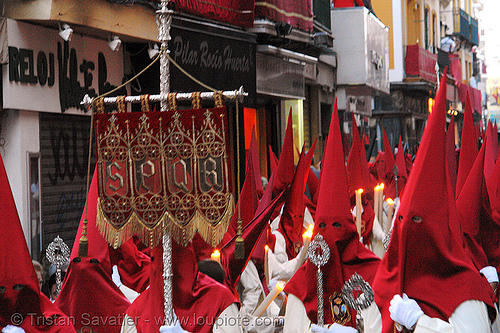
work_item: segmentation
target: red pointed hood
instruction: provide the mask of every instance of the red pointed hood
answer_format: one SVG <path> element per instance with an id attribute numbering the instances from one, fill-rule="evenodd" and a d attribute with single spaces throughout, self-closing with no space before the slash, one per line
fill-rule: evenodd
<path id="1" fill-rule="evenodd" d="M 462 132 L 459 161 L 456 190 L 456 196 L 458 197 L 477 156 L 478 152 L 478 142 L 475 127 L 473 122 L 472 109 L 469 93 L 467 91 L 467 96 L 464 114 L 464 120 Z"/>
<path id="2" fill-rule="evenodd" d="M 446 135 L 446 155 L 449 172 L 450 176 L 450 180 L 453 192 L 454 196 L 456 192 L 457 172 L 457 163 L 455 145 L 455 127 L 454 116 L 451 116 L 451 118 Z"/>
<path id="3" fill-rule="evenodd" d="M 444 72 L 436 98 L 436 102 L 425 129 L 417 156 L 402 197 L 388 250 L 382 261 L 374 281 L 375 301 L 381 312 L 383 324 L 382 333 L 394 332 L 394 326 L 388 310 L 390 302 L 394 295 L 405 293 L 411 298 L 415 299 L 426 315 L 447 321 L 456 308 L 466 300 L 480 300 L 492 307 L 492 289 L 484 278 L 478 272 L 464 250 L 458 215 L 446 165 L 445 150 L 446 80 L 446 71 Z M 467 284 L 467 288 L 456 288 L 456 286 Z"/>
<path id="4" fill-rule="evenodd" d="M 231 291 L 225 286 L 217 282 L 199 271 L 193 247 L 190 242 L 186 247 L 182 247 L 172 240 L 172 274 L 173 308 L 183 329 L 195 333 L 207 333 L 212 332 L 213 325 L 220 314 L 230 305 L 236 301 Z M 163 256 L 162 243 L 152 250 L 151 256 L 153 261 L 150 274 L 151 286 L 137 298 L 127 311 L 128 316 L 134 319 L 138 333 L 158 332 L 164 320 L 163 263 Z"/>
<path id="5" fill-rule="evenodd" d="M 149 271 L 151 263 L 150 256 L 139 250 L 136 244 L 138 240 L 133 237 L 116 249 L 109 248 L 110 252 L 111 265 L 117 265 L 121 280 L 122 283 L 129 288 L 141 294 L 149 285 Z M 196 235 L 202 239 L 197 233 Z"/>
<path id="6" fill-rule="evenodd" d="M 86 217 L 88 221 L 87 225 L 88 251 L 88 256 L 86 257 L 97 259 L 103 268 L 111 276 L 112 271 L 109 253 L 109 246 L 106 240 L 102 236 L 96 224 L 97 209 L 98 189 L 97 170 L 95 168 L 89 190 L 87 202 L 83 212 L 77 233 L 75 238 L 75 242 L 71 254 L 71 261 L 79 256 L 78 255 L 79 241 L 82 235 L 84 220 Z"/>
<path id="7" fill-rule="evenodd" d="M 0 327 L 11 325 L 19 325 L 27 332 L 54 332 L 58 330 L 65 332 L 75 332 L 68 318 L 40 292 L 38 281 L 29 252 L 19 218 L 3 161 L 0 155 L 0 260 L 0 268 L 2 272 L 0 276 L 0 288 L 5 289 L 0 295 Z M 51 327 L 46 325 L 49 321 L 54 322 L 54 315 L 60 317 L 62 322 L 66 323 L 63 328 L 59 325 Z M 36 318 L 44 326 L 37 326 L 37 322 L 28 318 Z M 17 285 L 23 286 L 19 289 L 13 289 Z"/>
<path id="8" fill-rule="evenodd" d="M 282 233 L 285 239 L 288 258 L 291 259 L 297 255 L 302 245 L 302 239 L 304 215 L 305 206 L 304 201 L 304 195 L 306 180 L 306 178 L 309 174 L 310 167 L 314 150 L 316 144 L 316 140 L 306 155 L 303 149 L 301 154 L 290 190 L 288 191 L 278 230 Z"/>
<path id="9" fill-rule="evenodd" d="M 71 259 L 61 291 L 55 302 L 57 306 L 69 316 L 77 318 L 74 323 L 77 330 L 85 329 L 89 327 L 96 332 L 120 332 L 120 326 L 110 322 L 89 322 L 88 317 L 97 318 L 114 318 L 123 317 L 130 303 L 113 281 L 111 277 L 112 272 L 109 254 L 109 245 L 100 234 L 96 224 L 98 189 L 97 173 L 95 170 L 91 184 L 86 205 L 87 212 L 86 216 L 88 220 L 87 227 L 88 249 L 88 256 L 82 258 L 78 257 L 79 242 L 82 232 L 85 214 L 84 210 L 71 255 Z"/>
<path id="10" fill-rule="evenodd" d="M 260 170 L 257 178 L 255 175 L 256 169 L 255 171 L 254 159 L 256 158 L 255 153 L 250 152 L 248 155 L 245 174 L 245 180 L 241 189 L 241 192 L 233 214 L 227 231 L 221 243 L 223 245 L 233 237 L 237 232 L 239 213 L 241 207 L 241 211 L 242 227 L 245 227 L 253 218 L 259 204 L 259 194 L 262 195 L 259 191 L 259 184 L 262 190 L 262 183 L 260 177 Z M 251 146 L 250 150 L 256 148 L 255 136 L 252 136 Z"/>
<path id="11" fill-rule="evenodd" d="M 254 257 L 253 251 L 255 250 L 257 246 L 261 246 L 263 251 L 264 246 L 266 243 L 266 235 L 265 231 L 272 214 L 278 205 L 282 205 L 284 201 L 283 194 L 285 192 L 280 192 L 277 197 L 263 207 L 259 207 L 253 219 L 243 228 L 242 235 L 244 241 L 245 255 L 243 259 L 236 259 L 234 256 L 236 235 L 231 238 L 227 243 L 222 246 L 220 250 L 221 254 L 221 262 L 226 272 L 226 284 L 231 288 L 235 289 L 238 281 L 250 257 Z M 272 188 L 266 188 L 264 195 L 265 197 L 267 191 L 272 191 Z M 258 258 L 263 260 L 263 256 Z M 259 241 L 263 238 L 262 242 Z"/>
<path id="12" fill-rule="evenodd" d="M 495 165 L 489 179 L 486 182 L 492 214 L 492 215 L 496 222 L 500 225 L 500 158 L 497 158 Z"/>
<path id="13" fill-rule="evenodd" d="M 385 153 L 381 151 L 380 150 L 377 154 L 376 158 L 374 163 L 368 163 L 370 172 L 378 183 L 385 183 L 386 181 L 385 177 L 386 167 Z"/>
<path id="14" fill-rule="evenodd" d="M 385 194 L 385 198 L 393 198 L 400 197 L 406 184 L 408 178 L 408 174 L 406 164 L 404 148 L 403 147 L 401 138 L 400 136 L 398 146 L 398 151 L 396 155 L 395 164 L 398 170 L 397 189 L 397 196 L 396 193 L 396 180 L 394 177 L 391 183 L 386 187 Z"/>
<path id="15" fill-rule="evenodd" d="M 388 184 L 393 178 L 393 168 L 395 163 L 395 159 L 393 154 L 393 150 L 390 143 L 384 128 L 382 126 L 384 141 L 385 163 L 385 179 Z"/>
<path id="16" fill-rule="evenodd" d="M 319 193 L 319 186 L 320 182 L 319 179 L 311 168 L 309 168 L 309 172 L 308 170 L 309 175 L 307 179 L 307 185 L 311 198 L 311 202 L 314 207 L 317 205 L 317 197 Z"/>
<path id="17" fill-rule="evenodd" d="M 497 242 L 500 238 L 500 224 L 495 222 L 491 212 L 486 182 L 483 172 L 485 162 L 486 152 L 488 149 L 487 141 L 490 139 L 487 136 L 481 148 L 471 171 L 457 200 L 457 207 L 462 217 L 462 229 L 464 233 L 465 248 L 473 261 L 478 271 L 486 266 L 493 266 L 498 270 L 500 267 L 500 249 Z"/>
<path id="18" fill-rule="evenodd" d="M 325 151 L 323 157 L 321 177 L 317 209 L 315 219 L 314 235 L 321 234 L 330 247 L 330 259 L 322 268 L 323 275 L 324 303 L 324 317 L 325 323 L 329 324 L 334 322 L 331 300 L 338 296 L 345 281 L 351 277 L 354 272 L 358 273 L 366 280 L 371 282 L 379 262 L 379 258 L 361 244 L 357 232 L 350 210 L 350 202 L 348 192 L 347 180 L 337 106 L 335 102 Z M 317 267 L 308 260 L 296 273 L 285 287 L 285 291 L 293 294 L 301 299 L 306 309 L 307 314 L 311 321 L 317 322 L 317 312 L 316 283 L 310 281 L 316 281 L 316 275 Z M 345 319 L 345 325 L 355 326 L 355 311 L 349 311 L 349 317 Z"/>
<path id="19" fill-rule="evenodd" d="M 269 154 L 270 164 L 271 174 L 273 174 L 276 172 L 278 165 L 278 159 L 272 149 L 270 145 L 268 148 L 269 150 Z"/>
<path id="20" fill-rule="evenodd" d="M 485 179 L 489 179 L 493 171 L 494 166 L 497 159 L 498 153 L 498 134 L 495 132 L 491 121 L 488 121 L 488 124 L 486 132 L 486 143 L 485 141 L 486 146 L 484 166 L 484 173 Z"/>
<path id="21" fill-rule="evenodd" d="M 370 178 L 365 149 L 361 141 L 355 119 L 353 114 L 352 118 L 353 138 L 352 137 L 353 142 L 347 161 L 347 172 L 349 188 L 349 195 L 353 196 L 356 190 L 362 188 L 365 192 L 371 189 Z"/>
<path id="22" fill-rule="evenodd" d="M 480 236 L 483 205 L 488 200 L 486 190 L 483 172 L 486 146 L 483 144 L 481 149 L 462 189 L 456 201 L 458 210 L 461 216 L 461 220 L 462 230 L 464 234 L 465 245 L 465 249 L 471 258 L 476 268 L 480 270 L 488 265 L 488 259 L 482 247 Z"/>
<path id="23" fill-rule="evenodd" d="M 260 166 L 259 153 L 255 131 L 255 127 L 253 127 L 252 132 L 249 149 L 248 155 L 251 165 L 253 173 L 255 186 L 256 186 L 256 190 L 260 198 L 263 193 L 263 189 L 261 177 Z"/>
<path id="24" fill-rule="evenodd" d="M 274 176 L 273 189 L 273 197 L 275 197 L 283 190 L 287 188 L 291 183 L 295 172 L 294 161 L 294 154 L 292 114 L 292 109 L 290 108 L 289 116 L 283 144 L 282 149 L 278 163 L 277 169 L 273 176 Z"/>
<path id="25" fill-rule="evenodd" d="M 5 326 L 11 323 L 11 316 L 16 313 L 20 313 L 25 317 L 30 312 L 41 313 L 40 292 L 38 280 L 30 257 L 17 211 L 3 162 L 0 155 L 0 200 L 1 204 L 0 225 L 0 263 L 2 274 L 0 278 L 0 286 L 4 287 L 5 291 L 0 294 L 0 326 Z M 14 290 L 14 286 L 19 284 L 26 286 L 18 291 Z"/>

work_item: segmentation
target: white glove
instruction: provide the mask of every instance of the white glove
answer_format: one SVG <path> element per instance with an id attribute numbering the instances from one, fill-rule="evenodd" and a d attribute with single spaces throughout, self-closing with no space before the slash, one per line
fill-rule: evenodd
<path id="1" fill-rule="evenodd" d="M 319 326 L 315 324 L 311 324 L 311 325 L 310 329 L 312 333 L 327 333 L 329 332 L 328 328 Z"/>
<path id="2" fill-rule="evenodd" d="M 159 332 L 162 333 L 189 333 L 183 329 L 182 328 L 179 321 L 176 321 L 176 324 L 171 326 L 167 325 L 164 325 L 160 327 Z"/>
<path id="3" fill-rule="evenodd" d="M 25 330 L 23 328 L 16 326 L 12 325 L 8 325 L 4 327 L 1 332 L 6 333 L 25 333 Z"/>
<path id="4" fill-rule="evenodd" d="M 347 326 L 339 325 L 341 324 L 333 323 L 329 328 L 323 327 L 317 326 L 319 325 L 313 324 L 311 326 L 311 332 L 316 333 L 356 333 L 357 331 L 355 328 Z"/>
<path id="5" fill-rule="evenodd" d="M 274 289 L 279 280 L 278 277 L 274 277 L 276 278 L 272 278 L 268 283 L 268 290 L 271 291 Z"/>
<path id="6" fill-rule="evenodd" d="M 491 266 L 486 266 L 480 270 L 480 273 L 484 275 L 489 283 L 492 283 L 499 282 L 499 279 L 497 271 L 495 267 Z"/>
<path id="7" fill-rule="evenodd" d="M 396 322 L 404 326 L 409 329 L 413 328 L 417 321 L 424 313 L 420 307 L 414 299 L 410 299 L 405 293 L 402 299 L 400 295 L 395 295 L 391 301 L 389 309 L 391 319 Z"/>
<path id="8" fill-rule="evenodd" d="M 113 281 L 119 289 L 122 284 L 121 279 L 119 274 L 117 265 L 114 265 L 112 268 L 112 276 L 111 276 Z"/>

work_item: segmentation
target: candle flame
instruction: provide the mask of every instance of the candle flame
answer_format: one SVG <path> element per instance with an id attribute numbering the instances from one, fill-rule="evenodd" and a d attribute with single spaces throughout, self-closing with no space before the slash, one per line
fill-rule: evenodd
<path id="1" fill-rule="evenodd" d="M 282 291 L 283 290 L 285 286 L 285 282 L 281 281 L 280 281 L 276 284 L 277 288 L 278 288 Z"/>
<path id="2" fill-rule="evenodd" d="M 355 191 L 358 193 L 361 194 L 365 191 L 361 188 Z"/>
<path id="3" fill-rule="evenodd" d="M 395 204 L 394 200 L 390 198 L 389 197 L 386 201 L 388 204 L 393 205 Z"/>
<path id="4" fill-rule="evenodd" d="M 307 230 L 303 235 L 305 237 L 312 238 L 313 231 L 311 228 Z"/>
<path id="5" fill-rule="evenodd" d="M 265 245 L 265 251 L 268 251 L 269 247 L 268 245 Z"/>
<path id="6" fill-rule="evenodd" d="M 213 251 L 212 255 L 215 256 L 220 256 L 220 254 L 219 249 L 218 251 L 217 249 Z"/>
<path id="7" fill-rule="evenodd" d="M 385 186 L 384 183 L 381 183 L 379 186 L 380 189 L 384 189 Z"/>

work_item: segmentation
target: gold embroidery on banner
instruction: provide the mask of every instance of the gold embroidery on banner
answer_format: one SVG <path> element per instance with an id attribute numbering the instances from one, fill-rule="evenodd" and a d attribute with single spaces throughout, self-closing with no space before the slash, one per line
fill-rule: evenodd
<path id="1" fill-rule="evenodd" d="M 150 100 L 150 95 L 148 94 L 144 95 L 142 95 L 140 96 L 141 108 L 142 112 L 149 112 L 151 111 Z"/>
<path id="2" fill-rule="evenodd" d="M 333 322 L 338 324 L 343 325 L 351 320 L 351 315 L 348 307 L 340 293 L 335 292 L 329 297 L 329 301 L 331 306 L 332 316 Z"/>
<path id="3" fill-rule="evenodd" d="M 184 116 L 184 122 L 180 121 L 181 115 L 178 110 L 174 112 L 166 124 L 163 116 L 158 117 L 157 113 L 143 113 L 135 124 L 125 119 L 119 126 L 117 115 L 108 117 L 106 130 L 102 134 L 96 128 L 100 195 L 97 210 L 97 223 L 102 234 L 112 246 L 118 247 L 133 235 L 137 235 L 147 246 L 155 246 L 160 242 L 164 227 L 170 230 L 175 240 L 181 244 L 187 244 L 198 231 L 208 244 L 215 246 L 219 243 L 227 230 L 234 208 L 234 199 L 230 191 L 228 175 L 228 161 L 224 123 L 224 115 L 220 114 L 221 119 L 220 126 L 215 123 L 212 111 L 207 110 L 193 114 L 190 121 Z M 155 129 L 150 128 L 152 118 L 148 115 L 155 116 Z M 196 121 L 195 117 L 203 117 Z"/>

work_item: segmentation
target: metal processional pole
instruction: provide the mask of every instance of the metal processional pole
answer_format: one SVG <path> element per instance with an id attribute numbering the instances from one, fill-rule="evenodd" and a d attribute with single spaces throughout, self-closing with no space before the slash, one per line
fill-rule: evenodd
<path id="1" fill-rule="evenodd" d="M 157 11 L 157 22 L 159 34 L 158 38 L 161 43 L 159 57 L 160 55 L 160 110 L 163 112 L 167 111 L 167 97 L 170 90 L 170 82 L 169 61 L 167 57 L 168 47 L 168 43 L 171 38 L 170 31 L 172 20 L 172 10 L 168 9 L 169 0 L 161 0 L 161 9 Z M 163 249 L 163 269 L 164 291 L 164 304 L 165 324 L 169 325 L 173 324 L 172 279 L 172 242 L 169 229 L 164 224 L 162 241 Z"/>

